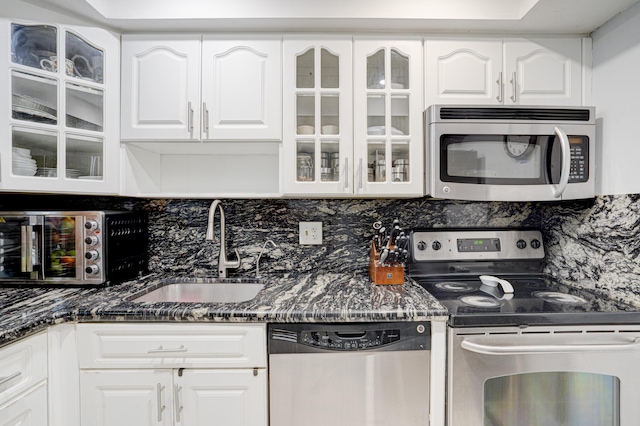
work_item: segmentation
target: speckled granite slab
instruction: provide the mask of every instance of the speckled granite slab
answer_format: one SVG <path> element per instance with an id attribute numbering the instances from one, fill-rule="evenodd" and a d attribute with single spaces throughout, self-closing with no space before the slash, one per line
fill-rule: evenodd
<path id="1" fill-rule="evenodd" d="M 251 301 L 239 303 L 173 303 L 129 302 L 125 300 L 141 292 L 150 291 L 159 286 L 171 277 L 163 274 L 155 274 L 141 279 L 105 288 L 83 289 L 1 288 L 3 296 L 0 305 L 0 346 L 44 328 L 49 325 L 65 321 L 143 321 L 166 322 L 186 321 L 193 322 L 235 322 L 252 321 L 275 322 L 357 322 L 426 320 L 446 318 L 447 312 L 429 293 L 410 280 L 403 286 L 378 286 L 371 284 L 368 277 L 357 274 L 308 274 L 295 277 L 268 278 L 266 287 Z"/>

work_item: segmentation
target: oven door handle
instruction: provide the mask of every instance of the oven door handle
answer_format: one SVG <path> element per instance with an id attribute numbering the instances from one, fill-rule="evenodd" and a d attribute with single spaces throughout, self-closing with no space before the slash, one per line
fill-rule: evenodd
<path id="1" fill-rule="evenodd" d="M 500 346 L 481 344 L 465 340 L 461 342 L 461 347 L 468 351 L 481 354 L 492 355 L 516 355 L 529 354 L 552 353 L 581 352 L 591 352 L 596 351 L 600 352 L 619 351 L 624 351 L 640 349 L 640 337 L 629 343 L 619 344 L 594 344 L 558 345 L 520 345 Z"/>
<path id="2" fill-rule="evenodd" d="M 555 198 L 559 198 L 565 190 L 568 183 L 571 163 L 570 146 L 568 137 L 566 133 L 563 129 L 559 127 L 555 127 L 554 132 L 560 140 L 561 144 L 561 151 L 562 157 L 560 181 L 557 186 L 553 191 L 553 195 Z"/>

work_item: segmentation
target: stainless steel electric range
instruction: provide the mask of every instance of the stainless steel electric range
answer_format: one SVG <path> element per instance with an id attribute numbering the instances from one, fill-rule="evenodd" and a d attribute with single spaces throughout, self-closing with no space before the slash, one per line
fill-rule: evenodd
<path id="1" fill-rule="evenodd" d="M 543 273 L 545 249 L 542 232 L 532 229 L 420 229 L 411 232 L 411 257 L 408 267 L 409 275 L 450 310 L 447 335 L 447 425 L 452 426 L 481 426 L 620 425 L 635 424 L 640 415 L 637 397 L 640 392 L 640 373 L 636 367 L 640 354 L 640 315 L 638 308 L 574 286 L 566 285 Z"/>

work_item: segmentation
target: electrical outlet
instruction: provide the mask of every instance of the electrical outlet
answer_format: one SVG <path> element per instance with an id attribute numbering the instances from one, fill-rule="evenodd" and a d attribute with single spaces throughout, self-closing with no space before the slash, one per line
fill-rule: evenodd
<path id="1" fill-rule="evenodd" d="M 322 222 L 299 222 L 299 243 L 302 245 L 322 245 Z"/>

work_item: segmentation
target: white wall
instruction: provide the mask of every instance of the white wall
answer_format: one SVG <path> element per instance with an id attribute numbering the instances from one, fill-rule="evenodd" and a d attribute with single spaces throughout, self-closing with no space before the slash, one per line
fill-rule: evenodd
<path id="1" fill-rule="evenodd" d="M 612 19 L 592 34 L 593 42 L 593 104 L 596 108 L 598 132 L 599 151 L 597 169 L 597 193 L 604 195 L 640 193 L 640 3 L 636 3 L 626 11 Z"/>

